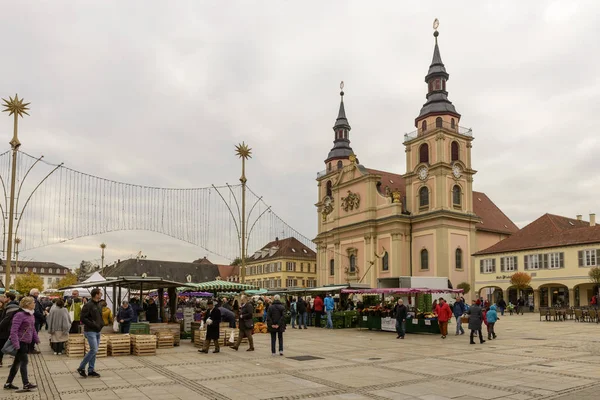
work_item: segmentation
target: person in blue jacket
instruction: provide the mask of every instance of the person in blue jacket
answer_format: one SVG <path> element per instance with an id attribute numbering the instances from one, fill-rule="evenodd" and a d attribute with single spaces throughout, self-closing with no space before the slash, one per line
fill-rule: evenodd
<path id="1" fill-rule="evenodd" d="M 134 311 L 129 304 L 130 303 L 126 300 L 122 302 L 122 306 L 119 310 L 117 315 L 117 319 L 120 325 L 120 333 L 124 334 L 128 334 L 130 330 L 130 326 L 135 317 Z"/>
<path id="2" fill-rule="evenodd" d="M 488 334 L 488 340 L 496 339 L 495 327 L 495 323 L 499 320 L 497 312 L 496 307 L 495 305 L 492 305 L 486 314 L 487 322 L 488 322 L 487 326 Z"/>
<path id="3" fill-rule="evenodd" d="M 453 309 L 453 313 L 456 319 L 456 335 L 463 335 L 465 332 L 463 328 L 462 327 L 462 323 L 461 318 L 466 312 L 465 304 L 464 303 L 461 298 L 458 298 L 454 304 Z"/>
<path id="4" fill-rule="evenodd" d="M 332 316 L 333 311 L 335 307 L 334 299 L 332 298 L 331 294 L 327 294 L 327 296 L 324 301 L 324 306 L 327 316 L 327 326 L 326 324 L 327 329 L 333 329 Z"/>

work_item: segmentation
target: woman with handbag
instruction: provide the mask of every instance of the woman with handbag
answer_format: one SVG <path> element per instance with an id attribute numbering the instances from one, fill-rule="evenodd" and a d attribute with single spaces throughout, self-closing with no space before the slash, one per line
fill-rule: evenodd
<path id="1" fill-rule="evenodd" d="M 19 388 L 12 384 L 18 370 L 20 369 L 24 390 L 29 390 L 34 389 L 38 386 L 29 382 L 27 369 L 29 346 L 40 343 L 35 327 L 35 319 L 34 315 L 35 303 L 34 297 L 23 297 L 20 303 L 20 308 L 13 316 L 9 339 L 2 349 L 2 352 L 6 354 L 14 354 L 14 361 L 10 370 L 4 389 L 11 390 L 15 390 Z"/>

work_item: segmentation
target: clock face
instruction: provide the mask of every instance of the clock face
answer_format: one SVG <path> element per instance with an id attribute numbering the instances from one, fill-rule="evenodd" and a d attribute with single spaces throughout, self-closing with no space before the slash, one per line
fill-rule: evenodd
<path id="1" fill-rule="evenodd" d="M 459 178 L 461 175 L 461 167 L 458 165 L 456 163 L 453 167 L 452 171 L 455 178 Z"/>
<path id="2" fill-rule="evenodd" d="M 418 172 L 419 179 L 424 180 L 426 179 L 428 175 L 428 171 L 426 167 L 421 167 Z"/>

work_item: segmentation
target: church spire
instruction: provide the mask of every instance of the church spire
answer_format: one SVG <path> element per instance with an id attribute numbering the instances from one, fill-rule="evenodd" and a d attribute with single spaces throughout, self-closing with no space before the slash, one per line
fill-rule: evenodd
<path id="1" fill-rule="evenodd" d="M 344 101 L 344 83 L 343 80 L 340 84 L 341 93 L 340 91 L 341 100 L 337 119 L 333 128 L 334 132 L 334 145 L 328 155 L 326 162 L 327 163 L 333 160 L 339 160 L 348 159 L 354 154 L 350 144 L 349 133 L 351 129 L 346 116 Z"/>
<path id="2" fill-rule="evenodd" d="M 439 115 L 441 116 L 446 115 L 460 119 L 460 115 L 448 98 L 448 93 L 446 89 L 446 83 L 449 79 L 449 75 L 442 60 L 440 50 L 438 43 L 438 39 L 439 33 L 437 29 L 439 25 L 439 21 L 435 18 L 434 25 L 434 33 L 435 43 L 432 61 L 425 79 L 428 86 L 427 101 L 423 106 L 418 116 L 415 121 L 415 124 L 418 128 L 419 122 L 430 116 Z"/>

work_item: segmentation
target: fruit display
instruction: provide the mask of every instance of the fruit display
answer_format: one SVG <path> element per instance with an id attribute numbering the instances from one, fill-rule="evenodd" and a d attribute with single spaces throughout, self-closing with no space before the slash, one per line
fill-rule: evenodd
<path id="1" fill-rule="evenodd" d="M 258 322 L 254 324 L 254 333 L 268 333 L 268 329 L 266 324 L 261 322 Z"/>

